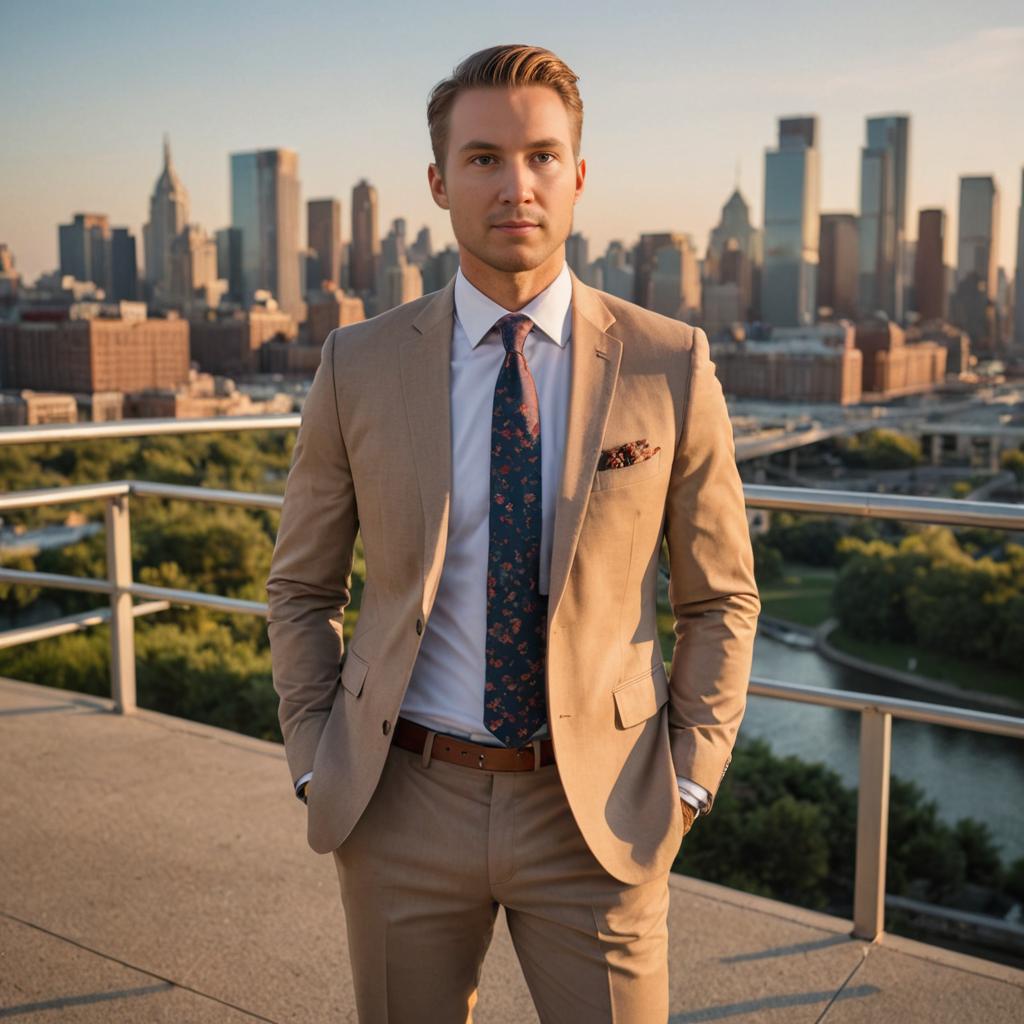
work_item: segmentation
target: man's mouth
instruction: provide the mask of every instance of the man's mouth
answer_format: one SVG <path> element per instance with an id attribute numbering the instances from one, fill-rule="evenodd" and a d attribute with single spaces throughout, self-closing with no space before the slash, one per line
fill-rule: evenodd
<path id="1" fill-rule="evenodd" d="M 517 236 L 527 235 L 532 231 L 539 228 L 539 225 L 535 222 L 519 220 L 511 220 L 494 225 L 496 229 L 510 235 Z"/>

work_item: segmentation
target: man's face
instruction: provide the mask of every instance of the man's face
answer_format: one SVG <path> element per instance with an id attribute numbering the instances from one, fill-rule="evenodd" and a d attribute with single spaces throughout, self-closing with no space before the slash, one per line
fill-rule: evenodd
<path id="1" fill-rule="evenodd" d="M 558 252 L 571 231 L 573 208 L 583 189 L 585 162 L 575 163 L 569 115 L 558 93 L 550 87 L 534 85 L 514 88 L 490 87 L 467 89 L 458 94 L 450 111 L 448 147 L 443 178 L 435 164 L 430 165 L 428 175 L 434 200 L 450 213 L 453 230 L 460 248 L 493 269 L 507 274 L 534 270 Z"/>

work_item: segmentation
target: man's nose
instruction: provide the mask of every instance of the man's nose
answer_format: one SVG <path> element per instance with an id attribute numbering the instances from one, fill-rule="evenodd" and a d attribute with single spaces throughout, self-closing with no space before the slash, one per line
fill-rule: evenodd
<path id="1" fill-rule="evenodd" d="M 506 165 L 506 170 L 503 178 L 499 197 L 501 202 L 510 205 L 518 205 L 531 202 L 533 197 L 532 184 L 532 172 L 527 166 L 518 163 L 512 162 Z"/>

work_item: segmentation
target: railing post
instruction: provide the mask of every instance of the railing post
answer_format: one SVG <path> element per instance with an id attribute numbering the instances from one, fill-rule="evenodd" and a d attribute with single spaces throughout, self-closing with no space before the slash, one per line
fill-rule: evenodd
<path id="1" fill-rule="evenodd" d="M 859 774 L 856 859 L 854 894 L 854 937 L 874 941 L 884 933 L 884 910 L 891 756 L 891 714 L 869 706 L 861 712 L 859 757 Z"/>
<path id="2" fill-rule="evenodd" d="M 106 555 L 108 580 L 116 587 L 110 597 L 111 609 L 110 624 L 112 697 L 119 713 L 126 714 L 136 710 L 136 691 L 133 598 L 125 589 L 132 581 L 131 544 L 128 494 L 109 497 L 106 507 Z"/>

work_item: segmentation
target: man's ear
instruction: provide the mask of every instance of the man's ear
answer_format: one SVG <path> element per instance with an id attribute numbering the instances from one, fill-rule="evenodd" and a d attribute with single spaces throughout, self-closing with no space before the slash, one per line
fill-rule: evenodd
<path id="1" fill-rule="evenodd" d="M 576 172 L 576 186 L 574 200 L 574 204 L 579 200 L 583 193 L 586 173 L 586 164 L 585 159 L 581 158 L 577 163 Z"/>
<path id="2" fill-rule="evenodd" d="M 447 210 L 449 209 L 449 202 L 442 173 L 435 162 L 428 165 L 428 182 L 434 202 L 441 208 Z"/>

